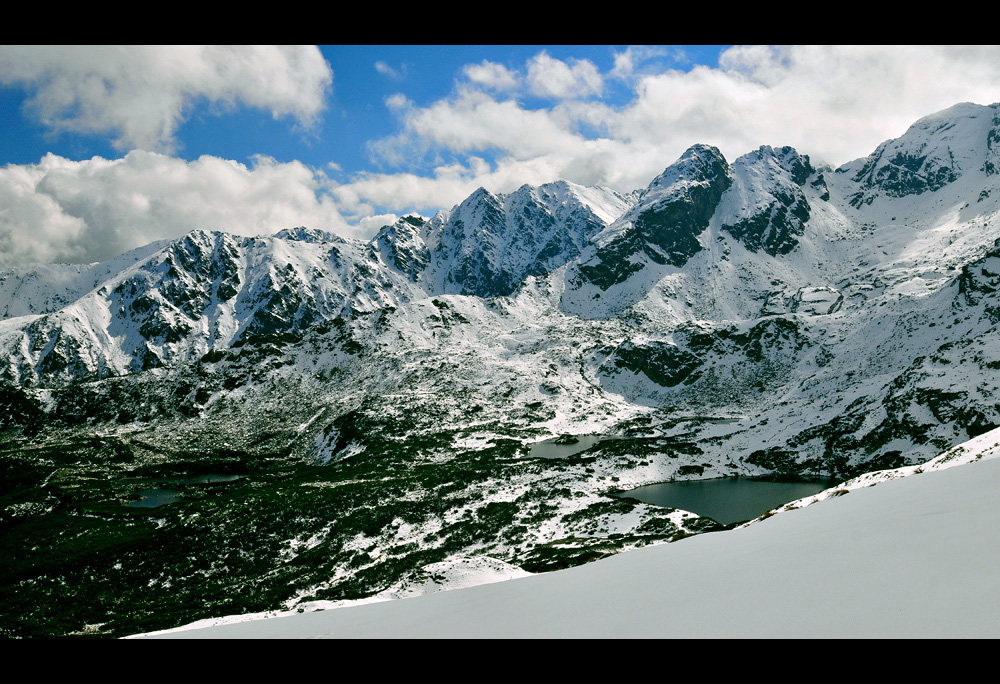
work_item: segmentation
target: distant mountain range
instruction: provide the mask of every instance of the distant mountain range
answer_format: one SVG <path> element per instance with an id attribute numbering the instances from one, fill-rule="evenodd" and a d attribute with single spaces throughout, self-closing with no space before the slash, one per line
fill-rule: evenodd
<path id="1" fill-rule="evenodd" d="M 176 413 L 193 418 L 243 394 L 245 382 L 221 371 L 206 382 L 191 367 L 233 359 L 240 347 L 275 346 L 286 372 L 312 379 L 334 372 L 356 379 L 361 366 L 368 391 L 433 393 L 457 380 L 508 424 L 560 433 L 603 428 L 644 415 L 650 430 L 670 430 L 680 417 L 726 417 L 692 436 L 702 447 L 705 466 L 724 473 L 734 462 L 752 470 L 829 470 L 846 473 L 915 461 L 999 424 L 1000 350 L 990 343 L 997 333 L 997 278 L 1000 273 L 1000 107 L 962 104 L 917 121 L 903 136 L 838 169 L 818 168 L 794 149 L 762 147 L 729 163 L 713 146 L 694 145 L 645 188 L 626 195 L 562 181 L 501 195 L 480 188 L 460 204 L 431 218 L 406 215 L 365 243 L 302 227 L 255 239 L 197 229 L 178 240 L 150 245 L 107 262 L 85 266 L 51 265 L 20 269 L 0 275 L 0 364 L 9 426 L 63 419 L 65 388 L 189 368 L 192 396 L 151 396 L 141 411 L 123 405 L 115 418 L 125 422 Z M 339 416 L 328 413 L 303 436 L 318 459 L 337 456 L 321 436 Z M 544 419 L 523 421 L 513 415 L 535 401 L 545 405 Z M 457 426 L 479 421 L 453 414 Z"/>

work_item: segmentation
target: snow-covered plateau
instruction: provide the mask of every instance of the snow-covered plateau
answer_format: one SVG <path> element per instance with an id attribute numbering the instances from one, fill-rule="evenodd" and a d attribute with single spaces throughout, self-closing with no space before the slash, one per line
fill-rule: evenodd
<path id="1" fill-rule="evenodd" d="M 258 238 L 199 227 L 177 240 L 159 242 L 95 265 L 47 264 L 0 272 L 0 536 L 8 553 L 0 562 L 0 634 L 120 636 L 172 628 L 200 620 L 344 606 L 491 582 L 490 586 L 412 599 L 415 605 L 456 605 L 469 596 L 582 582 L 647 563 L 702 563 L 749 546 L 787 545 L 811 525 L 833 536 L 843 501 L 882 500 L 895 482 L 840 497 L 733 531 L 701 512 L 655 506 L 618 494 L 652 483 L 715 478 L 852 481 L 871 472 L 905 472 L 1000 425 L 1000 107 L 963 103 L 922 119 L 870 155 L 833 169 L 789 147 L 763 146 L 731 161 L 710 145 L 694 144 L 645 187 L 626 194 L 559 181 L 500 194 L 481 188 L 450 210 L 402 217 L 367 241 L 343 238 L 315 227 L 292 227 Z M 691 597 L 707 592 L 700 578 L 675 579 L 643 594 L 646 579 L 625 583 L 655 605 L 686 581 Z M 541 458 L 533 448 L 556 439 L 585 446 L 565 458 Z M 898 491 L 922 491 L 917 483 L 963 475 L 910 476 Z M 835 581 L 822 601 L 853 601 Z M 901 508 L 880 523 L 888 528 L 910 515 Z M 953 470 L 991 472 L 987 462 Z M 787 524 L 804 530 L 772 538 Z M 901 566 L 882 582 L 909 576 Z M 361 614 L 352 606 L 323 614 Z"/>

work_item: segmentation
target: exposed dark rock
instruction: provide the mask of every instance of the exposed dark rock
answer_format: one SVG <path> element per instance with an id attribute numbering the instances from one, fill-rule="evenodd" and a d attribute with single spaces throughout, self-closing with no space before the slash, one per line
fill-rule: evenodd
<path id="1" fill-rule="evenodd" d="M 736 173 L 737 184 L 748 186 L 741 189 L 753 204 L 754 209 L 737 220 L 724 224 L 722 228 L 738 239 L 751 251 L 763 251 L 772 256 L 789 253 L 796 246 L 810 215 L 810 208 L 802 187 L 814 171 L 807 156 L 798 154 L 793 148 L 785 147 L 775 150 L 766 146 L 737 160 L 736 165 L 747 168 L 743 173 Z"/>
<path id="2" fill-rule="evenodd" d="M 634 372 L 640 372 L 659 385 L 666 387 L 672 387 L 684 382 L 689 384 L 698 378 L 697 370 L 701 364 L 699 358 L 677 347 L 676 345 L 664 342 L 651 342 L 639 344 L 628 341 L 618 346 L 610 360 L 615 368 L 624 368 Z M 607 361 L 602 368 L 610 370 Z"/>
<path id="3" fill-rule="evenodd" d="M 597 249 L 595 255 L 578 267 L 583 278 L 604 290 L 626 280 L 644 267 L 641 256 L 659 265 L 681 266 L 702 249 L 698 236 L 706 229 L 723 193 L 732 183 L 727 162 L 716 148 L 705 145 L 696 145 L 685 152 L 682 157 L 653 181 L 641 197 L 639 206 L 619 222 L 631 222 L 614 238 Z"/>

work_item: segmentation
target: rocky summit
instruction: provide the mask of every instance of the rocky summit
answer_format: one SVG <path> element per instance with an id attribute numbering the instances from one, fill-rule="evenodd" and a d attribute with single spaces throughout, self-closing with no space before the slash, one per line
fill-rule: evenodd
<path id="1" fill-rule="evenodd" d="M 712 146 L 695 144 L 644 188 L 627 194 L 560 181 L 503 194 L 480 188 L 456 207 L 429 217 L 406 215 L 364 243 L 305 226 L 253 238 L 200 230 L 96 264 L 36 266 L 0 273 L 0 462 L 4 471 L 0 524 L 8 557 L 0 566 L 1 627 L 7 635 L 124 634 L 173 626 L 204 617 L 432 591 L 454 579 L 458 567 L 486 567 L 493 576 L 554 569 L 719 527 L 708 518 L 608 494 L 670 479 L 753 476 L 850 478 L 869 471 L 918 463 L 1000 424 L 1000 105 L 961 104 L 923 119 L 864 158 L 831 169 L 788 147 L 761 147 L 730 162 Z M 606 437 L 562 460 L 532 456 L 534 444 L 586 435 Z M 176 491 L 170 503 L 146 504 L 151 490 Z"/>

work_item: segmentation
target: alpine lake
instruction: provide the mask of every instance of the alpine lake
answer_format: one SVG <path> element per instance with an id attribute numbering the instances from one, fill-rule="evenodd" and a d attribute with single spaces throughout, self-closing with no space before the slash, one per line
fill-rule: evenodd
<path id="1" fill-rule="evenodd" d="M 661 482 L 611 494 L 617 498 L 632 499 L 651 505 L 688 511 L 714 520 L 723 525 L 728 526 L 754 519 L 773 509 L 790 502 L 816 494 L 837 484 L 837 479 L 817 479 L 762 477 L 724 477 L 705 479 Z M 603 435 L 564 435 L 532 444 L 528 457 L 562 459 L 580 453 L 601 442 L 618 439 L 622 437 Z"/>
<path id="2" fill-rule="evenodd" d="M 183 495 L 183 489 L 177 487 L 222 483 L 230 482 L 242 479 L 244 475 L 220 474 L 204 474 L 195 476 L 164 479 L 159 479 L 154 482 L 157 486 L 138 492 L 139 500 L 123 504 L 127 507 L 140 508 L 153 508 L 175 502 L 181 499 Z"/>
<path id="3" fill-rule="evenodd" d="M 657 483 L 613 494 L 617 497 L 635 499 L 647 504 L 685 510 L 713 519 L 724 525 L 732 525 L 754 519 L 773 509 L 795 500 L 816 494 L 836 484 L 836 480 L 804 481 L 783 481 L 765 478 L 735 477 Z"/>

